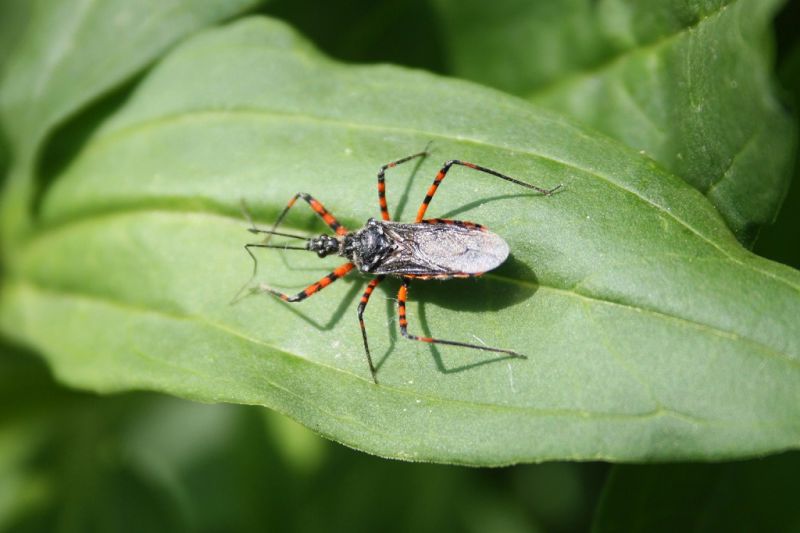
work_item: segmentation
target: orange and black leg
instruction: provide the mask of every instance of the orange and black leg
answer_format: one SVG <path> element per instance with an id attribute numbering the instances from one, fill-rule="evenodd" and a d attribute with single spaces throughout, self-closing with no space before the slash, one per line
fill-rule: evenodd
<path id="1" fill-rule="evenodd" d="M 521 181 L 488 168 L 471 163 L 457 160 L 450 160 L 445 163 L 438 173 L 428 191 L 418 211 L 415 222 L 421 222 L 424 218 L 425 213 L 429 204 L 447 173 L 453 165 L 460 165 L 489 174 L 510 182 L 536 191 L 545 195 L 550 195 L 560 189 L 562 185 L 559 185 L 551 189 L 546 189 Z"/>
<path id="2" fill-rule="evenodd" d="M 382 219 L 387 221 L 391 220 L 388 210 L 385 192 L 385 171 L 398 165 L 413 159 L 426 156 L 429 154 L 426 147 L 424 151 L 405 157 L 382 166 L 377 174 L 378 184 L 378 196 Z"/>
<path id="3" fill-rule="evenodd" d="M 293 303 L 301 301 L 318 292 L 346 274 L 354 268 L 354 264 L 349 262 L 340 266 L 323 278 L 312 284 L 302 291 L 294 295 L 289 295 L 262 284 L 258 290 L 270 293 L 284 301 Z"/>
<path id="4" fill-rule="evenodd" d="M 496 348 L 480 345 L 475 345 L 463 342 L 438 339 L 413 335 L 408 333 L 407 329 L 406 304 L 408 289 L 410 283 L 408 279 L 403 278 L 402 283 L 397 296 L 399 315 L 399 321 L 401 334 L 408 339 L 429 343 L 450 345 L 486 351 L 508 354 L 515 357 L 526 359 L 526 356 L 517 352 L 511 350 Z"/>
<path id="5" fill-rule="evenodd" d="M 363 314 L 371 295 L 375 288 L 384 278 L 384 276 L 378 276 L 369 283 L 362 296 L 358 308 L 358 318 L 363 340 L 365 350 L 370 370 L 374 383 L 377 384 L 376 369 L 372 360 L 368 344 L 367 335 L 363 318 Z"/>
<path id="6" fill-rule="evenodd" d="M 263 242 L 265 245 L 269 240 L 272 234 L 276 234 L 276 230 L 289 211 L 295 204 L 298 199 L 303 199 L 328 226 L 333 231 L 338 235 L 345 235 L 348 231 L 320 202 L 307 193 L 300 192 L 293 197 L 278 217 L 270 230 L 261 230 L 257 228 L 251 223 L 252 227 L 248 230 L 254 233 L 264 233 L 268 235 Z"/>
<path id="7" fill-rule="evenodd" d="M 255 234 L 266 234 L 264 240 L 259 243 L 253 243 L 245 245 L 245 249 L 253 262 L 253 272 L 251 278 L 239 292 L 234 300 L 257 275 L 257 261 L 250 248 L 277 248 L 286 249 L 305 250 L 305 247 L 283 246 L 270 245 L 269 242 L 273 235 L 283 236 L 298 239 L 307 239 L 308 237 L 281 232 L 276 231 L 276 230 L 289 211 L 300 197 L 309 204 L 309 205 L 336 234 L 341 235 L 345 235 L 348 231 L 322 204 L 310 195 L 306 193 L 297 193 L 290 201 L 278 217 L 270 230 L 259 229 L 255 225 L 247 209 L 246 204 L 242 201 L 242 212 L 247 219 L 251 227 L 247 230 Z"/>

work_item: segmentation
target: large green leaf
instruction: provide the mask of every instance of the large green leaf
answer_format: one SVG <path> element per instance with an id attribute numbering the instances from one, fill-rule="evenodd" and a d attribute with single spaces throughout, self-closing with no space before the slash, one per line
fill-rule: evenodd
<path id="1" fill-rule="evenodd" d="M 436 0 L 442 14 L 452 73 L 514 92 L 538 104 L 565 113 L 646 154 L 697 188 L 715 205 L 742 242 L 751 244 L 759 227 L 773 221 L 788 187 L 795 135 L 792 120 L 776 98 L 772 80 L 771 18 L 782 0 L 620 0 L 541 2 L 502 0 L 497 2 Z"/>
<path id="2" fill-rule="evenodd" d="M 2 55 L 5 70 L 0 88 L 0 127 L 11 141 L 14 164 L 4 201 L 3 236 L 8 240 L 25 228 L 33 192 L 38 152 L 55 127 L 100 96 L 118 87 L 155 60 L 166 49 L 189 34 L 252 7 L 258 0 L 217 0 L 200 2 L 196 0 L 148 0 L 133 2 L 121 0 L 103 1 L 81 0 L 20 2 L 16 0 L 0 6 L 1 27 L 12 37 L 5 39 L 9 52 Z"/>
<path id="3" fill-rule="evenodd" d="M 43 352 L 64 382 L 97 390 L 153 389 L 204 401 L 225 401 L 267 405 L 334 439 L 377 454 L 399 458 L 475 464 L 500 464 L 556 458 L 627 460 L 730 457 L 794 447 L 800 442 L 800 275 L 743 250 L 704 196 L 639 153 L 516 99 L 471 84 L 389 66 L 351 67 L 326 60 L 285 26 L 265 19 L 250 19 L 197 37 L 176 50 L 146 77 L 129 102 L 96 133 L 70 167 L 46 190 L 36 231 L 13 258 L 2 302 L 2 329 Z M 261 224 L 268 224 L 297 190 L 313 193 L 348 226 L 357 227 L 377 212 L 374 175 L 380 164 L 418 150 L 433 139 L 435 152 L 415 173 L 408 166 L 390 170 L 387 193 L 393 214 L 408 219 L 443 160 L 458 156 L 546 187 L 564 183 L 565 191 L 547 198 L 459 167 L 451 172 L 428 210 L 431 216 L 453 216 L 486 224 L 508 240 L 514 256 L 505 266 L 479 280 L 417 283 L 411 286 L 410 331 L 520 350 L 529 360 L 498 360 L 483 353 L 406 341 L 395 334 L 391 281 L 378 290 L 365 315 L 373 349 L 381 364 L 378 387 L 370 381 L 354 311 L 362 282 L 356 274 L 295 307 L 262 295 L 228 305 L 252 268 L 242 246 L 249 239 L 237 205 L 245 197 Z M 261 280 L 297 291 L 339 262 L 295 252 L 260 253 Z M 309 230 L 313 218 L 301 205 L 287 225 Z"/>
<path id="4" fill-rule="evenodd" d="M 388 461 L 336 446 L 270 410 L 245 406 L 200 404 L 159 395 L 136 393 L 102 397 L 67 390 L 54 384 L 42 364 L 29 354 L 10 353 L 0 344 L 0 473 L 0 530 L 5 532 L 42 531 L 184 532 L 333 531 L 437 532 L 445 531 L 516 533 L 538 528 L 586 531 L 606 466 L 570 464 L 527 465 L 499 471 Z"/>

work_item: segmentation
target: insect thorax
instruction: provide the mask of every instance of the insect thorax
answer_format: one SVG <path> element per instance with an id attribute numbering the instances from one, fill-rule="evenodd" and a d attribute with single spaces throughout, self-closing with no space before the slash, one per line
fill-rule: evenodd
<path id="1" fill-rule="evenodd" d="M 344 238 L 341 255 L 347 257 L 361 272 L 371 272 L 392 252 L 392 241 L 387 237 L 381 224 L 371 217 L 362 229 L 348 234 Z"/>

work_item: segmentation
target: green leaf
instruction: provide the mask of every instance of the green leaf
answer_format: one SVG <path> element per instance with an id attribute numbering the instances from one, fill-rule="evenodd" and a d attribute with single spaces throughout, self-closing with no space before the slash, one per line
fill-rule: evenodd
<path id="1" fill-rule="evenodd" d="M 800 268 L 800 246 L 796 246 L 800 239 L 800 160 L 796 160 L 792 180 L 781 210 L 773 224 L 764 228 L 759 237 L 754 250 L 758 255 L 764 256 L 795 268 Z M 780 78 L 789 95 L 794 109 L 800 109 L 800 35 L 796 35 L 791 46 L 787 45 L 784 51 L 785 56 L 780 67 Z M 787 24 L 793 25 L 795 19 L 786 17 Z"/>
<path id="2" fill-rule="evenodd" d="M 24 31 L 14 30 L 16 41 L 8 57 L 0 93 L 0 127 L 9 138 L 15 162 L 4 198 L 3 237 L 9 240 L 25 228 L 34 193 L 37 158 L 48 135 L 61 123 L 97 98 L 120 86 L 151 63 L 168 48 L 191 33 L 252 7 L 258 0 L 217 0 L 201 2 L 194 0 L 147 0 L 134 3 L 118 0 L 95 2 L 88 0 L 71 0 L 56 2 L 39 0 L 31 3 L 13 2 L 3 6 L 3 19 L 9 21 L 26 21 Z"/>
<path id="3" fill-rule="evenodd" d="M 43 352 L 62 381 L 103 392 L 149 388 L 193 399 L 266 405 L 334 439 L 379 455 L 405 459 L 488 465 L 559 458 L 632 460 L 731 457 L 795 447 L 800 441 L 800 274 L 743 250 L 704 196 L 635 151 L 517 99 L 467 83 L 391 66 L 355 67 L 328 61 L 281 23 L 252 18 L 197 37 L 174 51 L 148 74 L 124 108 L 106 122 L 44 196 L 36 231 L 12 259 L 1 308 L 3 330 Z M 386 281 L 376 292 L 365 317 L 382 384 L 371 383 L 355 315 L 362 279 L 355 274 L 294 307 L 264 295 L 228 304 L 250 274 L 251 264 L 241 245 L 250 241 L 238 202 L 246 198 L 260 224 L 269 224 L 296 191 L 311 192 L 351 229 L 377 214 L 375 173 L 381 164 L 419 150 L 432 139 L 435 152 L 415 170 L 406 165 L 390 170 L 387 188 L 392 215 L 408 220 L 443 161 L 457 156 L 548 188 L 563 182 L 565 191 L 547 198 L 462 167 L 451 171 L 428 210 L 429 216 L 456 217 L 486 224 L 509 242 L 513 256 L 503 267 L 477 280 L 413 283 L 409 311 L 410 332 L 513 349 L 528 354 L 529 360 L 500 360 L 484 353 L 407 341 L 396 334 L 393 296 L 398 284 Z M 293 292 L 324 276 L 338 261 L 297 252 L 259 253 L 260 280 Z M 305 205 L 286 221 L 293 231 L 321 229 Z"/>
<path id="4" fill-rule="evenodd" d="M 800 513 L 797 508 L 795 495 L 800 491 L 800 454 L 792 453 L 770 458 L 743 462 L 711 465 L 683 464 L 614 467 L 606 484 L 592 530 L 596 533 L 623 531 L 630 532 L 651 532 L 694 531 L 698 532 L 747 531 L 796 532 L 800 526 Z"/>
<path id="5" fill-rule="evenodd" d="M 330 529 L 330 524 L 347 524 L 347 531 L 396 531 L 437 532 L 445 530 L 509 532 L 530 531 L 532 525 L 586 530 L 606 465 L 558 464 L 528 465 L 491 473 L 491 484 L 484 470 L 387 461 L 332 444 L 282 416 L 265 409 L 222 404 L 206 405 L 158 395 L 138 393 L 101 397 L 69 391 L 53 383 L 44 367 L 28 354 L 11 354 L 0 344 L 0 400 L 13 399 L 0 408 L 17 416 L 0 418 L 0 528 L 4 531 L 145 531 L 193 532 L 318 531 Z"/>
<path id="6" fill-rule="evenodd" d="M 771 19 L 781 0 L 643 1 L 619 0 L 548 2 L 505 0 L 497 2 L 438 0 L 450 53 L 451 73 L 517 93 L 537 104 L 566 114 L 641 151 L 702 192 L 715 205 L 742 243 L 752 244 L 759 227 L 773 221 L 788 188 L 796 131 L 788 113 L 777 100 L 772 80 Z"/>
<path id="7" fill-rule="evenodd" d="M 5 68 L 6 64 L 14 49 L 14 45 L 19 39 L 27 24 L 33 3 L 27 0 L 8 0 L 0 6 L 0 74 Z"/>

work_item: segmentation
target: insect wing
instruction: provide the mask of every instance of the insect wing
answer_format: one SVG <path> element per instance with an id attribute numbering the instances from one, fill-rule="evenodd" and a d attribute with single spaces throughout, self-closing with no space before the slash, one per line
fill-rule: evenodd
<path id="1" fill-rule="evenodd" d="M 462 224 L 456 221 L 449 223 L 422 223 L 414 224 L 384 223 L 385 234 L 397 245 L 395 250 L 374 273 L 379 274 L 401 274 L 427 276 L 468 275 L 476 275 L 496 268 L 507 258 L 509 251 L 507 243 L 499 236 L 483 228 Z"/>

